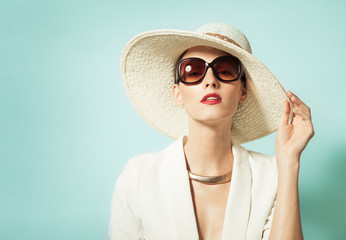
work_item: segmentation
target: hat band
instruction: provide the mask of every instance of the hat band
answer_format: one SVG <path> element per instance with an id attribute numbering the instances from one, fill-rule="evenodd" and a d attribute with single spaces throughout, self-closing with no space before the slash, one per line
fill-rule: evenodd
<path id="1" fill-rule="evenodd" d="M 213 36 L 211 37 L 216 37 L 220 39 L 228 42 L 234 44 L 239 47 L 242 48 L 241 46 L 240 46 L 234 41 L 226 36 L 220 34 L 207 32 L 208 33 L 203 33 L 206 35 Z"/>

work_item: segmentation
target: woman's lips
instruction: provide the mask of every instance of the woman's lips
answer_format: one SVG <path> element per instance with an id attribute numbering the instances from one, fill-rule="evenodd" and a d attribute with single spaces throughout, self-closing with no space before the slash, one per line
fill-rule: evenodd
<path id="1" fill-rule="evenodd" d="M 206 104 L 211 105 L 220 103 L 222 101 L 221 97 L 218 94 L 214 93 L 210 93 L 212 94 L 208 94 L 204 96 L 200 102 L 204 104 Z"/>

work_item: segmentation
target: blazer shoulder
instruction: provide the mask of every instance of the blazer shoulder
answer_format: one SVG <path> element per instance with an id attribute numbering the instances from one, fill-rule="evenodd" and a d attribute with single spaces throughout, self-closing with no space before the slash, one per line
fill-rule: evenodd
<path id="1" fill-rule="evenodd" d="M 170 160 L 170 156 L 175 156 L 179 152 L 180 146 L 175 142 L 174 142 L 163 149 L 159 151 L 142 154 L 132 157 L 128 162 L 128 164 L 132 164 L 136 166 L 137 172 L 140 174 L 146 172 L 151 172 L 159 169 L 166 165 L 168 160 Z"/>
<path id="2" fill-rule="evenodd" d="M 250 163 L 252 165 L 260 166 L 263 168 L 269 168 L 273 170 L 277 171 L 277 167 L 276 158 L 277 157 L 254 151 L 248 150 Z"/>
<path id="3" fill-rule="evenodd" d="M 132 162 L 137 165 L 141 165 L 151 163 L 159 160 L 160 158 L 161 152 L 151 152 L 149 153 L 142 154 L 132 157 L 133 158 L 129 159 L 129 162 Z"/>
<path id="4" fill-rule="evenodd" d="M 254 158 L 257 159 L 261 159 L 268 160 L 268 161 L 274 157 L 275 156 L 273 156 L 266 154 L 250 150 L 247 150 L 250 155 Z"/>
<path id="5" fill-rule="evenodd" d="M 136 202 L 133 200 L 137 198 L 132 196 L 138 195 L 138 191 L 140 187 L 143 173 L 150 171 L 152 172 L 156 165 L 160 158 L 159 155 L 161 154 L 158 152 L 152 152 L 154 153 L 149 153 L 138 155 L 129 159 L 125 165 L 116 182 L 115 187 L 114 195 L 117 196 L 127 202 Z"/>

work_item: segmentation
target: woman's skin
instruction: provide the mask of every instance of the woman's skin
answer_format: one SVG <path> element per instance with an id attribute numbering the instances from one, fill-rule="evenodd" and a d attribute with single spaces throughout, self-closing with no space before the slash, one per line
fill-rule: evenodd
<path id="1" fill-rule="evenodd" d="M 181 83 L 173 87 L 173 94 L 178 105 L 184 105 L 189 117 L 189 129 L 188 140 L 184 145 L 184 149 L 188 167 L 191 172 L 200 175 L 213 176 L 222 175 L 232 170 L 233 164 L 233 156 L 230 137 L 232 118 L 237 109 L 238 102 L 243 102 L 246 100 L 247 92 L 241 81 L 237 81 L 229 83 L 223 83 L 218 80 L 209 68 L 201 84 L 194 85 L 185 85 Z M 221 239 L 222 230 L 230 183 L 215 185 L 207 185 L 194 181 L 190 181 L 192 196 L 194 203 L 196 218 L 200 239 Z M 184 54 L 183 58 L 194 57 L 199 57 L 209 62 L 220 56 L 225 55 L 225 52 L 215 49 L 202 47 L 198 47 L 189 50 Z M 201 103 L 202 98 L 208 93 L 216 93 L 220 95 L 222 99 L 221 103 L 213 105 L 209 105 Z"/>
<path id="2" fill-rule="evenodd" d="M 246 89 L 241 81 L 226 83 L 220 82 L 209 68 L 202 82 L 195 85 L 175 84 L 173 88 L 173 95 L 177 104 L 184 107 L 189 117 L 189 133 L 184 148 L 187 164 L 190 171 L 199 175 L 213 176 L 222 175 L 232 170 L 233 164 L 233 156 L 231 148 L 231 128 L 232 118 L 236 111 L 239 103 L 245 102 L 247 95 Z M 270 236 L 270 239 L 303 239 L 300 219 L 298 187 L 299 162 L 301 153 L 314 133 L 311 121 L 310 110 L 301 100 L 291 92 L 286 92 L 293 105 L 293 117 L 292 124 L 288 124 L 290 107 L 287 101 L 284 102 L 281 118 L 276 137 L 276 153 L 278 169 L 278 189 L 275 209 Z M 194 202 L 195 212 L 200 239 L 221 239 L 224 218 L 230 183 L 215 185 L 207 185 L 194 181 L 190 181 L 192 197 Z M 196 47 L 189 49 L 182 58 L 199 57 L 211 63 L 215 58 L 229 54 L 220 50 L 208 47 Z M 208 93 L 218 93 L 222 99 L 220 103 L 213 105 L 201 104 L 201 99 Z"/>

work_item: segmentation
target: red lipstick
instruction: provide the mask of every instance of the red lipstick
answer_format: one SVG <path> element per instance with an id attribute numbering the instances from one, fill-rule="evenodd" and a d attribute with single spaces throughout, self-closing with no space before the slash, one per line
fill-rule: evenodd
<path id="1" fill-rule="evenodd" d="M 222 100 L 220 96 L 221 95 L 219 95 L 215 93 L 210 93 L 212 94 L 208 94 L 204 96 L 200 102 L 204 104 L 212 105 L 220 103 Z"/>

